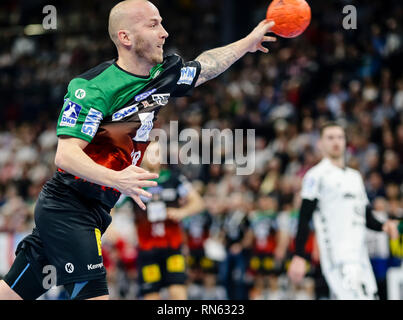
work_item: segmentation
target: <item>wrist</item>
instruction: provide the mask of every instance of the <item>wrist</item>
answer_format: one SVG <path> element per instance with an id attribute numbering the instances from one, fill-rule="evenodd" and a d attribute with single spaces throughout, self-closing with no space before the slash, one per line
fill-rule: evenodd
<path id="1" fill-rule="evenodd" d="M 119 172 L 111 169 L 109 169 L 108 174 L 107 183 L 109 187 L 115 188 L 119 190 Z"/>
<path id="2" fill-rule="evenodd" d="M 247 36 L 239 40 L 239 41 L 241 44 L 240 46 L 242 49 L 241 55 L 243 55 L 247 53 L 251 52 L 252 47 L 254 43 L 254 41 L 251 36 L 252 35 L 247 35 Z"/>

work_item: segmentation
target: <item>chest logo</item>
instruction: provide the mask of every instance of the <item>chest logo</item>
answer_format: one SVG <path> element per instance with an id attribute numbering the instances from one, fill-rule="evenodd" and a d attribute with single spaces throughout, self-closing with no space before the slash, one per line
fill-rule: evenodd
<path id="1" fill-rule="evenodd" d="M 156 89 L 152 89 L 148 91 L 147 91 L 136 96 L 135 96 L 134 100 L 137 102 L 141 101 L 145 99 L 156 91 Z"/>
<path id="2" fill-rule="evenodd" d="M 139 117 L 141 122 L 141 127 L 137 130 L 136 135 L 133 139 L 135 141 L 144 142 L 148 141 L 150 133 L 153 127 L 154 113 L 154 111 L 152 112 L 139 113 Z"/>
<path id="3" fill-rule="evenodd" d="M 165 94 L 156 94 L 152 95 L 152 97 L 153 101 L 157 103 L 159 105 L 163 106 L 167 104 L 169 99 L 170 95 L 169 93 Z"/>
<path id="4" fill-rule="evenodd" d="M 138 110 L 138 103 L 135 104 L 130 106 L 129 106 L 120 110 L 116 112 L 112 115 L 112 121 L 118 121 L 124 118 L 137 112 Z"/>

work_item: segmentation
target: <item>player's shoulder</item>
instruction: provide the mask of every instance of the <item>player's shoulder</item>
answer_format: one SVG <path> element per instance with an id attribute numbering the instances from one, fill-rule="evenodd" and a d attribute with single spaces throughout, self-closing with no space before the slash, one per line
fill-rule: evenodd
<path id="1" fill-rule="evenodd" d="M 356 169 L 350 167 L 346 167 L 346 169 L 345 169 L 349 174 L 350 175 L 357 178 L 362 179 L 362 175 L 360 171 Z"/>
<path id="2" fill-rule="evenodd" d="M 79 95 L 78 99 L 80 99 L 80 95 L 83 99 L 87 94 L 91 95 L 91 93 L 99 94 L 102 90 L 102 86 L 103 82 L 101 81 L 97 81 L 97 78 L 107 70 L 114 64 L 114 60 L 109 60 L 98 65 L 74 77 L 70 82 L 68 88 L 69 92 L 74 91 L 73 93 L 76 95 Z"/>
<path id="3" fill-rule="evenodd" d="M 175 53 L 170 53 L 172 54 L 165 55 L 163 60 L 163 64 L 182 64 L 183 62 L 183 58 L 179 55 Z"/>
<path id="4" fill-rule="evenodd" d="M 114 59 L 107 61 L 103 62 L 92 68 L 76 76 L 73 80 L 76 79 L 81 79 L 89 81 L 93 80 L 98 76 L 104 72 L 114 64 L 115 60 L 116 59 Z"/>
<path id="5" fill-rule="evenodd" d="M 322 175 L 328 168 L 327 161 L 324 159 L 309 169 L 306 173 L 304 177 L 313 177 Z"/>
<path id="6" fill-rule="evenodd" d="M 163 72 L 160 76 L 163 77 L 168 75 L 172 73 L 174 74 L 178 74 L 183 66 L 184 62 L 183 58 L 179 55 L 174 53 L 164 56 L 163 62 L 161 64 Z"/>

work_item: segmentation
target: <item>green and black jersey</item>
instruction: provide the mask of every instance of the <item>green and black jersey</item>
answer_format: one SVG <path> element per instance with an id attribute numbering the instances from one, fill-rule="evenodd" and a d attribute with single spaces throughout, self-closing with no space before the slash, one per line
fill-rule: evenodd
<path id="1" fill-rule="evenodd" d="M 69 84 L 62 111 L 58 119 L 57 136 L 69 136 L 79 138 L 89 142 L 84 152 L 97 163 L 114 170 L 121 170 L 132 164 L 137 165 L 141 163 L 144 152 L 148 144 L 149 135 L 159 110 L 167 104 L 169 97 L 178 97 L 188 95 L 194 87 L 201 70 L 200 63 L 196 61 L 186 62 L 178 55 L 168 55 L 162 63 L 151 68 L 149 76 L 138 76 L 121 69 L 114 60 L 105 62 L 73 79 Z M 120 195 L 118 190 L 94 184 L 72 175 L 59 168 L 52 179 L 68 185 L 89 197 L 97 199 L 110 208 L 114 206 Z"/>

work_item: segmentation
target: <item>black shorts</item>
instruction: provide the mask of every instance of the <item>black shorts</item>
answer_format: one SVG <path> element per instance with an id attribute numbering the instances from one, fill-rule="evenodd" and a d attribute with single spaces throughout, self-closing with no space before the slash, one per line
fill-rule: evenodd
<path id="1" fill-rule="evenodd" d="M 105 277 L 106 273 L 103 263 L 101 245 L 101 236 L 111 222 L 110 209 L 106 207 L 96 200 L 86 197 L 70 187 L 52 179 L 46 183 L 39 196 L 35 209 L 35 221 L 36 227 L 31 234 L 22 240 L 17 247 L 16 256 L 22 249 L 39 280 L 42 283 L 44 266 L 50 265 L 55 267 L 57 275 L 57 285 L 88 281 Z"/>
<path id="2" fill-rule="evenodd" d="M 275 275 L 279 274 L 281 270 L 280 271 L 281 266 L 276 265 L 276 263 L 273 255 L 271 254 L 259 253 L 252 255 L 249 262 L 249 267 L 252 272 L 256 274 L 263 275 Z"/>
<path id="3" fill-rule="evenodd" d="M 201 249 L 194 249 L 190 250 L 188 258 L 188 265 L 191 270 L 201 270 L 207 273 L 217 273 L 218 269 L 217 263 L 207 257 L 206 257 L 205 253 L 204 248 L 199 248 Z"/>
<path id="4" fill-rule="evenodd" d="M 186 267 L 185 258 L 182 254 L 180 249 L 158 248 L 159 249 L 145 250 L 139 250 L 137 262 L 139 276 L 138 277 L 140 288 L 140 294 L 142 295 L 159 291 L 160 289 L 173 284 L 185 284 L 186 278 Z"/>

